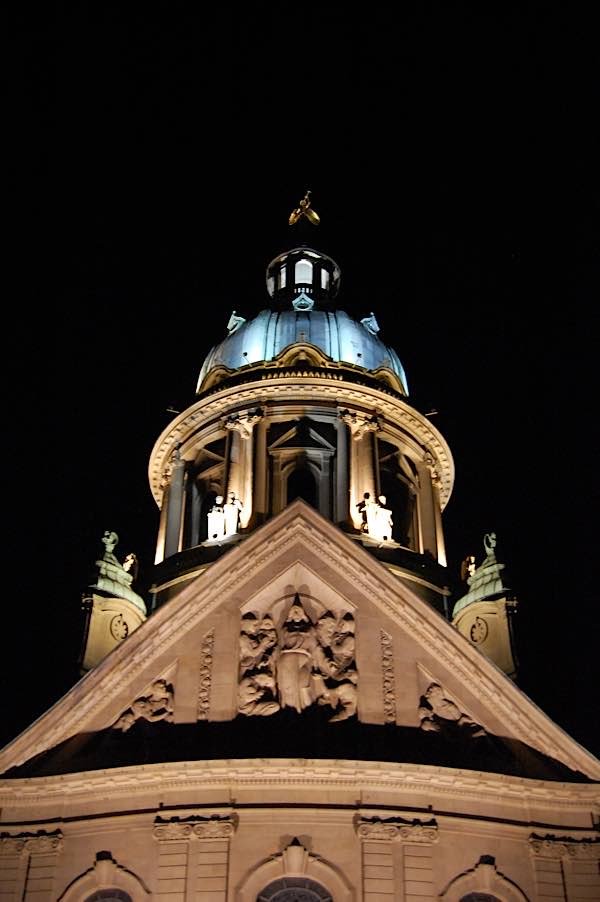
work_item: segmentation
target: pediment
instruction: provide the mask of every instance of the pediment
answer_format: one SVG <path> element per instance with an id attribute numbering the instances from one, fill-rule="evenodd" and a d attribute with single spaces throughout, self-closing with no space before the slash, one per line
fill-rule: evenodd
<path id="1" fill-rule="evenodd" d="M 229 725 L 234 719 L 284 717 L 321 719 L 329 730 L 349 730 L 345 714 L 371 731 L 390 726 L 435 744 L 445 729 L 468 739 L 487 735 L 521 743 L 589 777 L 600 778 L 600 763 L 540 711 L 514 684 L 429 605 L 418 597 L 382 564 L 299 499 L 230 550 L 156 612 L 30 728 L 0 752 L 0 773 L 14 768 L 76 735 L 127 729 L 139 719 L 187 729 L 201 722 Z M 271 703 L 262 708 L 241 692 L 242 680 L 257 673 L 269 675 L 268 647 L 286 659 L 277 676 L 286 671 L 286 688 L 259 680 L 267 689 L 261 700 Z M 303 657 L 310 660 L 310 685 L 297 683 Z M 319 671 L 325 688 L 318 695 Z M 256 650 L 256 661 L 246 660 Z"/>

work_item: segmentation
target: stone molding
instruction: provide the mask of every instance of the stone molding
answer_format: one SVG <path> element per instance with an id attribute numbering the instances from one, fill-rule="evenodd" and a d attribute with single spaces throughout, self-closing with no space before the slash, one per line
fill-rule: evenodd
<path id="1" fill-rule="evenodd" d="M 559 836 L 548 834 L 542 837 L 532 833 L 529 840 L 531 856 L 542 858 L 561 859 L 587 859 L 600 860 L 600 837 L 588 837 L 576 838 L 565 836 Z"/>
<path id="2" fill-rule="evenodd" d="M 396 707 L 394 662 L 393 643 L 391 635 L 382 629 L 380 632 L 382 660 L 382 683 L 384 719 L 386 723 L 396 723 Z"/>
<path id="3" fill-rule="evenodd" d="M 195 838 L 202 840 L 229 839 L 234 833 L 236 823 L 233 817 L 204 817 L 196 815 L 181 819 L 176 816 L 166 821 L 158 817 L 155 821 L 153 832 L 154 838 L 162 842 L 188 840 Z"/>
<path id="4" fill-rule="evenodd" d="M 329 400 L 338 406 L 346 405 L 366 409 L 377 409 L 379 415 L 404 428 L 419 441 L 423 449 L 427 450 L 435 463 L 440 482 L 440 502 L 443 510 L 449 499 L 454 481 L 454 465 L 450 450 L 442 435 L 427 419 L 407 403 L 375 388 L 336 381 L 334 386 L 308 372 L 304 375 L 296 373 L 288 375 L 279 374 L 276 382 L 262 379 L 236 387 L 225 388 L 198 401 L 175 419 L 157 440 L 150 458 L 149 475 L 152 492 L 159 507 L 162 499 L 161 479 L 171 453 L 181 444 L 181 454 L 185 457 L 188 442 L 197 440 L 197 432 L 214 419 L 224 419 L 234 407 L 256 408 L 271 400 L 306 400 L 306 394 L 317 395 L 317 400 Z"/>
<path id="5" fill-rule="evenodd" d="M 600 762 L 570 738 L 448 623 L 436 614 L 365 550 L 359 547 L 305 503 L 298 499 L 211 566 L 209 580 L 199 578 L 186 586 L 168 605 L 158 609 L 149 622 L 152 628 L 139 629 L 89 673 L 46 714 L 0 753 L 0 772 L 17 765 L 87 727 L 92 718 L 100 720 L 112 697 L 134 681 L 139 673 L 147 670 L 152 660 L 175 648 L 183 632 L 196 627 L 221 605 L 225 597 L 240 593 L 245 583 L 273 564 L 279 556 L 288 557 L 293 546 L 303 545 L 317 561 L 337 570 L 413 640 L 427 650 L 435 648 L 437 659 L 483 707 L 494 712 L 506 735 L 516 738 L 590 777 L 600 777 Z M 483 723 L 488 732 L 495 732 Z"/>
<path id="6" fill-rule="evenodd" d="M 115 888 L 123 889 L 132 898 L 132 902 L 141 902 L 151 898 L 151 893 L 139 877 L 116 861 L 110 852 L 98 852 L 93 867 L 76 877 L 58 898 L 58 902 L 76 902 L 101 889 Z"/>
<path id="7" fill-rule="evenodd" d="M 474 867 L 454 878 L 443 893 L 438 897 L 446 902 L 460 902 L 464 896 L 471 893 L 488 892 L 507 902 L 528 902 L 527 898 L 520 888 L 505 875 L 497 870 L 495 859 L 491 856 L 483 855 Z"/>
<path id="8" fill-rule="evenodd" d="M 410 843 L 426 843 L 430 844 L 438 840 L 438 825 L 434 818 L 426 823 L 416 820 L 411 822 L 398 818 L 381 819 L 377 818 L 360 818 L 356 825 L 357 834 L 362 841 L 384 841 L 388 842 L 395 841 Z"/>
<path id="9" fill-rule="evenodd" d="M 212 676 L 213 651 L 215 634 L 214 628 L 206 633 L 202 639 L 200 651 L 199 683 L 198 698 L 198 708 L 197 719 L 203 721 L 209 719 Z"/>
<path id="10" fill-rule="evenodd" d="M 40 832 L 36 834 L 28 833 L 22 833 L 14 835 L 6 835 L 0 836 L 0 855 L 44 854 L 53 853 L 59 853 L 63 847 L 63 836 L 61 830 L 50 834 L 44 832 Z"/>
<path id="11" fill-rule="evenodd" d="M 526 806 L 531 802 L 548 802 L 557 810 L 589 810 L 599 803 L 598 785 L 579 783 L 567 784 L 433 766 L 344 760 L 267 759 L 246 759 L 181 762 L 113 768 L 109 770 L 38 778 L 30 780 L 0 780 L 0 805 L 30 809 L 34 818 L 41 804 L 67 798 L 83 802 L 102 795 L 115 800 L 132 797 L 142 797 L 161 787 L 176 791 L 228 786 L 251 788 L 328 788 L 345 793 L 350 790 L 393 792 L 396 799 L 420 792 L 449 798 Z"/>

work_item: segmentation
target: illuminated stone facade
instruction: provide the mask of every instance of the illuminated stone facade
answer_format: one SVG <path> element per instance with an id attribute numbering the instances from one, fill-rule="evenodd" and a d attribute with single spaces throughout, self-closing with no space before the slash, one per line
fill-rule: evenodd
<path id="1" fill-rule="evenodd" d="M 150 460 L 150 485 L 161 510 L 152 612 L 124 635 L 117 631 L 113 650 L 104 657 L 94 643 L 95 665 L 57 705 L 0 753 L 0 901 L 168 900 L 172 902 L 422 902 L 426 900 L 578 900 L 600 898 L 598 819 L 600 763 L 566 735 L 515 687 L 507 619 L 498 614 L 504 588 L 490 552 L 450 622 L 441 514 L 452 489 L 454 463 L 442 435 L 408 402 L 405 376 L 396 355 L 380 341 L 373 313 L 358 324 L 332 307 L 340 273 L 332 259 L 300 247 L 274 260 L 267 272 L 272 307 L 251 322 L 233 313 L 226 338 L 209 355 L 202 369 L 198 398 L 159 437 Z M 120 592 L 102 584 L 95 593 L 105 608 Z"/>

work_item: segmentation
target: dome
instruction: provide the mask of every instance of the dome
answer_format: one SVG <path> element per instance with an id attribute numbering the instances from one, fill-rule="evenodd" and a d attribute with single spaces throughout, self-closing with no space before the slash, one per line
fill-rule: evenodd
<path id="1" fill-rule="evenodd" d="M 213 369 L 220 366 L 234 371 L 250 365 L 275 359 L 287 347 L 299 342 L 314 345 L 335 362 L 346 363 L 368 371 L 386 369 L 394 374 L 399 381 L 404 394 L 408 394 L 406 379 L 403 367 L 396 352 L 377 337 L 378 326 L 373 315 L 358 322 L 343 311 L 303 310 L 292 309 L 283 311 L 262 310 L 253 320 L 238 322 L 225 339 L 210 351 L 203 364 L 198 381 L 198 391 L 201 391 L 206 378 Z"/>
<path id="2" fill-rule="evenodd" d="M 202 391 L 209 373 L 219 367 L 232 372 L 251 365 L 275 360 L 283 350 L 294 344 L 309 344 L 316 347 L 335 363 L 344 363 L 368 371 L 382 371 L 392 376 L 393 383 L 404 395 L 408 394 L 405 374 L 397 353 L 378 338 L 379 327 L 373 313 L 358 322 L 341 310 L 333 308 L 332 302 L 339 290 L 340 268 L 332 258 L 310 247 L 300 246 L 276 256 L 267 267 L 266 276 L 267 288 L 274 309 L 265 309 L 249 322 L 233 312 L 228 324 L 228 336 L 211 350 L 203 364 L 198 381 L 198 392 Z"/>

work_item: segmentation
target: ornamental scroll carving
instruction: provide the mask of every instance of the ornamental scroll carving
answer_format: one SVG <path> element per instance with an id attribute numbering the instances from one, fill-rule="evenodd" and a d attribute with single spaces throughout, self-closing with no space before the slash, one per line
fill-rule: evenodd
<path id="1" fill-rule="evenodd" d="M 61 831 L 50 834 L 42 832 L 37 834 L 23 833 L 15 836 L 7 835 L 0 837 L 0 854 L 5 855 L 40 854 L 56 853 L 62 851 L 63 841 L 63 837 Z"/>
<path id="2" fill-rule="evenodd" d="M 411 822 L 398 818 L 381 819 L 377 818 L 360 818 L 356 825 L 357 834 L 362 840 L 375 841 L 397 841 L 415 843 L 432 843 L 438 840 L 438 825 L 434 819 L 426 822 L 415 820 Z"/>
<path id="3" fill-rule="evenodd" d="M 152 722 L 161 720 L 172 721 L 173 717 L 173 686 L 164 679 L 157 679 L 153 683 L 148 693 L 139 697 L 125 710 L 114 724 L 113 728 L 124 732 L 130 729 L 137 720 L 142 719 Z"/>
<path id="4" fill-rule="evenodd" d="M 166 820 L 158 817 L 155 822 L 153 832 L 154 838 L 162 842 L 188 840 L 195 838 L 202 840 L 206 840 L 230 838 L 235 830 L 235 823 L 232 817 L 211 817 L 191 816 L 182 820 L 176 817 Z"/>
<path id="5" fill-rule="evenodd" d="M 570 859 L 600 859 L 600 838 L 584 838 L 578 839 L 571 837 L 558 837 L 554 835 L 539 836 L 533 833 L 529 839 L 531 854 L 536 857 L 559 859 L 565 858 Z"/>
<path id="6" fill-rule="evenodd" d="M 237 431 L 242 439 L 247 440 L 251 438 L 254 427 L 260 420 L 263 415 L 261 408 L 256 409 L 243 414 L 236 413 L 230 415 L 223 420 L 223 425 L 226 429 Z"/>
<path id="7" fill-rule="evenodd" d="M 472 737 L 486 736 L 486 731 L 459 708 L 438 683 L 431 683 L 420 700 L 419 713 L 421 721 L 420 726 L 422 730 L 426 731 L 442 733 L 457 727 L 465 731 Z"/>
<path id="8" fill-rule="evenodd" d="M 338 615 L 329 610 L 312 619 L 305 610 L 300 598 L 298 594 L 277 627 L 271 614 L 261 616 L 251 613 L 243 614 L 240 636 L 239 712 L 245 715 L 271 715 L 283 708 L 290 707 L 300 712 L 314 703 L 330 706 L 335 711 L 329 722 L 344 720 L 356 714 L 358 676 L 355 663 L 355 625 L 353 616 L 349 613 Z"/>
<path id="9" fill-rule="evenodd" d="M 381 640 L 382 666 L 383 702 L 384 716 L 385 723 L 396 723 L 396 715 L 395 682 L 393 645 L 391 635 L 383 630 L 380 633 Z"/>
<path id="10" fill-rule="evenodd" d="M 202 640 L 200 652 L 200 664 L 198 702 L 198 720 L 208 720 L 210 705 L 210 701 L 212 677 L 212 670 L 214 639 L 214 629 L 211 630 L 205 634 Z"/>
<path id="11" fill-rule="evenodd" d="M 379 431 L 380 427 L 379 421 L 376 415 L 369 416 L 356 411 L 342 410 L 338 416 L 345 424 L 349 426 L 353 441 L 360 441 L 366 433 Z"/>

